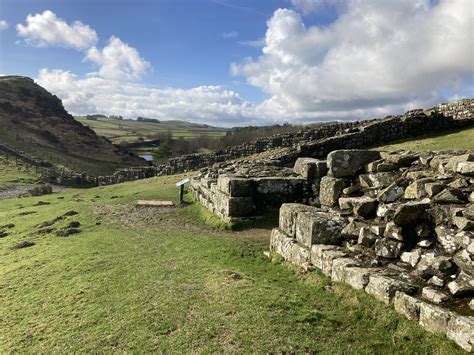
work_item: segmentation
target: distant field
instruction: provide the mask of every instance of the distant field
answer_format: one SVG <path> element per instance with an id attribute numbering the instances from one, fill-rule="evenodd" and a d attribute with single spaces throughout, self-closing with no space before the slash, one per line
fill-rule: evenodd
<path id="1" fill-rule="evenodd" d="M 174 138 L 184 137 L 189 138 L 200 136 L 206 136 L 218 138 L 226 134 L 226 129 L 213 127 L 178 121 L 164 121 L 159 123 L 132 121 L 134 120 L 122 120 L 107 119 L 89 120 L 84 117 L 75 117 L 78 121 L 94 130 L 99 135 L 106 137 L 116 144 L 122 141 L 135 141 L 140 138 L 149 139 L 159 133 L 164 133 L 171 131 Z"/>
<path id="2" fill-rule="evenodd" d="M 428 135 L 416 138 L 403 140 L 375 148 L 378 150 L 399 150 L 422 151 L 461 150 L 469 150 L 474 149 L 474 127 L 462 130 L 455 131 L 448 133 L 444 133 L 433 135 Z"/>

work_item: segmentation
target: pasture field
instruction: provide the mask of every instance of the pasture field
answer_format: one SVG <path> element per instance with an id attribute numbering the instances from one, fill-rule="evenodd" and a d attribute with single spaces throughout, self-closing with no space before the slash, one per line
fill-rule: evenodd
<path id="1" fill-rule="evenodd" d="M 186 175 L 176 175 L 83 190 L 73 189 L 38 197 L 14 198 L 0 201 L 0 228 L 7 233 L 0 241 L 0 351 L 5 352 L 92 352 L 117 351 L 150 352 L 282 352 L 455 354 L 461 352 L 450 340 L 429 333 L 363 292 L 331 281 L 320 273 L 302 273 L 275 256 L 270 259 L 262 254 L 269 246 L 270 225 L 259 224 L 234 232 L 186 195 L 188 203 L 181 207 L 144 208 L 135 206 L 138 199 L 176 200 L 178 191 L 174 184 Z"/>

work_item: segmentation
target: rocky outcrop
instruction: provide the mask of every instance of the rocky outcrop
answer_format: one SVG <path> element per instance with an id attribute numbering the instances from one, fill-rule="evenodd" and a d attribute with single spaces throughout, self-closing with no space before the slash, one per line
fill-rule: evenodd
<path id="1" fill-rule="evenodd" d="M 467 351 L 474 351 L 474 178 L 463 167 L 474 162 L 474 152 L 421 153 L 344 150 L 331 152 L 327 158 L 328 175 L 323 177 L 320 184 L 319 205 L 311 206 L 304 204 L 283 204 L 280 209 L 279 226 L 272 231 L 270 249 L 288 260 L 309 270 L 316 268 L 337 282 L 344 282 L 356 288 L 364 290 L 386 304 L 393 304 L 396 310 L 410 319 L 417 321 L 427 330 L 446 335 Z M 295 166 L 296 171 L 309 171 Z"/>

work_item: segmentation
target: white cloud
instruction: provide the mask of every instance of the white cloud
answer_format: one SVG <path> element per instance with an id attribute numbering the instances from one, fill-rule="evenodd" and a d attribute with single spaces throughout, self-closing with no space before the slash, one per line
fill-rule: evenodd
<path id="1" fill-rule="evenodd" d="M 220 35 L 225 39 L 230 39 L 237 38 L 239 36 L 239 32 L 235 31 L 231 31 L 229 32 L 225 32 Z"/>
<path id="2" fill-rule="evenodd" d="M 256 59 L 246 59 L 243 63 L 231 65 L 231 73 L 245 76 L 248 82 L 272 96 L 257 109 L 269 117 L 291 118 L 298 119 L 322 117 L 358 117 L 362 114 L 376 116 L 383 113 L 392 113 L 415 105 L 428 106 L 441 100 L 444 92 L 473 91 L 472 77 L 474 70 L 472 16 L 473 6 L 471 0 L 442 0 L 433 7 L 428 0 L 399 0 L 395 1 L 351 0 L 335 22 L 323 28 L 314 26 L 306 27 L 299 14 L 292 10 L 278 9 L 269 21 L 261 56 Z"/>
<path id="3" fill-rule="evenodd" d="M 125 80 L 135 80 L 141 78 L 151 66 L 149 62 L 142 58 L 136 49 L 121 41 L 119 38 L 112 36 L 109 40 L 109 44 L 100 51 L 95 47 L 90 48 L 87 52 L 85 59 L 94 63 L 100 67 L 98 74 L 106 79 Z"/>
<path id="4" fill-rule="evenodd" d="M 0 30 L 4 30 L 8 28 L 9 26 L 8 22 L 4 20 L 0 20 Z"/>
<path id="5" fill-rule="evenodd" d="M 16 27 L 18 36 L 23 37 L 26 43 L 33 46 L 44 47 L 56 45 L 68 48 L 73 48 L 79 50 L 85 50 L 95 45 L 98 39 L 95 30 L 79 21 L 75 21 L 70 25 L 62 19 L 57 17 L 52 11 L 47 10 L 40 14 L 28 15 L 25 25 L 19 24 Z"/>
<path id="6" fill-rule="evenodd" d="M 236 93 L 219 86 L 202 86 L 189 89 L 167 88 L 153 88 L 141 84 L 121 82 L 95 76 L 91 76 L 81 79 L 70 72 L 59 70 L 41 69 L 37 79 L 38 83 L 62 99 L 66 109 L 73 114 L 79 114 L 100 113 L 118 115 L 133 118 L 140 116 L 156 118 L 163 120 L 177 119 L 223 126 L 229 126 L 245 124 L 256 124 L 253 120 L 253 106 L 244 100 Z"/>

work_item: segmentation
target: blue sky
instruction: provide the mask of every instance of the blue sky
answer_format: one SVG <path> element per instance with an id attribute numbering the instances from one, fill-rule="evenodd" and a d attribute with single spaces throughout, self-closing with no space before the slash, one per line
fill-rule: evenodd
<path id="1" fill-rule="evenodd" d="M 425 0 L 401 0 L 384 2 L 373 0 L 156 0 L 44 1 L 0 0 L 0 73 L 30 76 L 61 98 L 69 111 L 78 114 L 97 112 L 135 117 L 140 115 L 168 119 L 180 119 L 226 126 L 283 122 L 300 122 L 371 117 L 472 95 L 473 87 L 472 23 L 468 14 L 474 10 L 470 0 L 431 1 Z"/>

